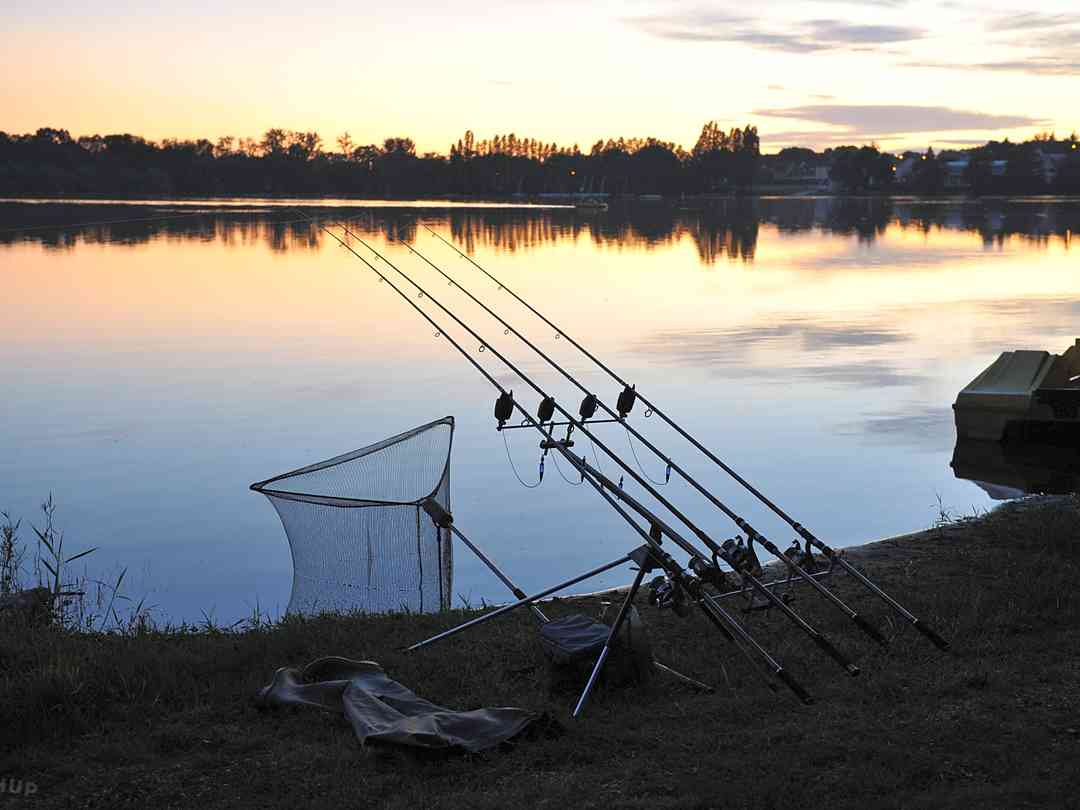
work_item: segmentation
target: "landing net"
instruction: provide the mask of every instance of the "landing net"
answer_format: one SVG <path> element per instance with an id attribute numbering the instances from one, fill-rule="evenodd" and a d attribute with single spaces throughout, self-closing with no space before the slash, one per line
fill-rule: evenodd
<path id="1" fill-rule="evenodd" d="M 449 608 L 452 585 L 452 549 L 449 529 L 439 529 L 421 506 L 430 498 L 450 512 L 449 462 L 454 424 L 449 416 L 360 449 L 268 479 L 250 487 L 270 499 L 282 522 L 292 553 L 294 575 L 288 613 L 417 611 L 435 612 Z"/>

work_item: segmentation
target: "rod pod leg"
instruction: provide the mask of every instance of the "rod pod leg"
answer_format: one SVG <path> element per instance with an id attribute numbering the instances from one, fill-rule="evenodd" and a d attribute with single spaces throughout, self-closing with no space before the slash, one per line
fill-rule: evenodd
<path id="1" fill-rule="evenodd" d="M 685 684 L 707 693 L 715 693 L 715 688 L 709 685 L 688 676 L 662 663 L 654 658 L 652 662 L 654 668 L 671 676 Z"/>
<path id="2" fill-rule="evenodd" d="M 403 652 L 411 652 L 469 628 L 546 597 L 558 591 L 585 580 L 591 578 L 632 560 L 630 554 L 537 593 L 496 609 L 491 612 L 465 622 L 429 638 L 404 648 Z"/>
<path id="3" fill-rule="evenodd" d="M 622 626 L 647 570 L 647 566 L 641 565 L 613 623 L 606 642 L 596 662 L 583 691 L 572 713 L 572 718 L 577 718 L 583 709 L 609 654 L 611 646 Z"/>
<path id="4" fill-rule="evenodd" d="M 468 538 L 454 525 L 450 524 L 450 531 L 462 541 L 519 599 L 527 596 L 479 547 Z M 690 686 L 705 692 L 711 693 L 715 691 L 714 687 L 690 677 L 655 659 L 652 662 L 654 668 Z M 548 617 L 534 604 L 528 605 L 540 623 L 545 624 L 549 622 Z"/>

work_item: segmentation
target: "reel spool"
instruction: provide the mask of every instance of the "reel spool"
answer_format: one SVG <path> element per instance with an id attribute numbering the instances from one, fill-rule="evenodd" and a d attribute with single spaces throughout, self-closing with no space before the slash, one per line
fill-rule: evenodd
<path id="1" fill-rule="evenodd" d="M 722 547 L 726 553 L 736 565 L 736 568 L 756 578 L 762 575 L 762 566 L 753 548 L 753 541 L 746 542 L 740 534 L 723 542 Z"/>
<path id="2" fill-rule="evenodd" d="M 651 580 L 648 586 L 648 603 L 660 609 L 670 608 L 680 617 L 688 616 L 689 610 L 687 602 L 687 595 L 684 589 L 666 575 L 661 575 Z"/>

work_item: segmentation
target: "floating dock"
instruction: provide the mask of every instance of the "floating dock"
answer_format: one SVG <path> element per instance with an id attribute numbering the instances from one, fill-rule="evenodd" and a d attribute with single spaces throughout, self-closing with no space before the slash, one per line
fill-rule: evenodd
<path id="1" fill-rule="evenodd" d="M 1018 350 L 1005 352 L 960 392 L 953 406 L 958 440 L 1001 441 L 1077 438 L 1080 431 L 1080 338 L 1060 356 L 1044 351 Z"/>

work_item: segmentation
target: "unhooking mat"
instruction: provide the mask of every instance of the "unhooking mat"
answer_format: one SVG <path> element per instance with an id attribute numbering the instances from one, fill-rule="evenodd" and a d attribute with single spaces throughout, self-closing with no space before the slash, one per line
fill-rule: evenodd
<path id="1" fill-rule="evenodd" d="M 454 711 L 422 699 L 404 686 L 388 677 L 378 663 L 370 661 L 357 661 L 339 657 L 324 657 L 314 661 L 302 669 L 284 667 L 277 670 L 271 684 L 261 689 L 257 699 L 264 706 L 310 706 L 343 713 L 351 724 L 361 744 L 377 741 L 430 749 L 462 749 L 471 753 L 487 750 L 519 734 L 540 716 L 535 713 L 512 707 Z"/>

